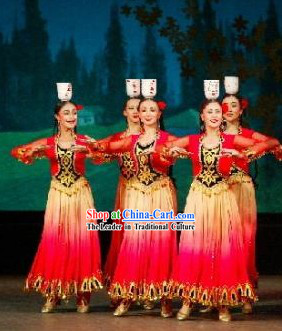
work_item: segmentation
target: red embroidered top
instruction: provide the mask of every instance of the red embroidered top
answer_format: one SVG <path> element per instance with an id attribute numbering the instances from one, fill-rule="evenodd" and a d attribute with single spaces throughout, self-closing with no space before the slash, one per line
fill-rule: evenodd
<path id="1" fill-rule="evenodd" d="M 248 174 L 249 172 L 249 161 L 248 163 L 245 159 L 241 159 L 237 158 L 235 160 L 235 167 L 242 170 L 246 173 Z M 246 138 L 252 138 L 252 137 L 255 132 L 254 130 L 249 129 L 245 128 L 241 128 L 239 135 L 241 135 Z"/>
<path id="2" fill-rule="evenodd" d="M 201 142 L 204 135 L 202 134 L 196 134 L 194 135 L 189 135 L 189 143 L 187 149 L 191 156 L 192 165 L 193 169 L 193 176 L 196 176 L 200 174 L 202 170 L 201 149 Z M 223 155 L 219 157 L 217 165 L 217 169 L 218 173 L 224 177 L 229 176 L 231 171 L 233 161 L 232 157 Z M 228 149 L 234 149 L 234 141 L 235 135 L 229 135 L 222 133 L 221 136 L 221 148 Z"/>
<path id="3" fill-rule="evenodd" d="M 58 162 L 57 147 L 57 139 L 56 135 L 51 137 L 47 138 L 47 145 L 51 147 L 47 149 L 46 148 L 45 154 L 48 159 L 49 159 L 50 163 L 51 176 L 57 176 L 60 170 L 60 163 Z M 82 176 L 85 174 L 85 160 L 87 156 L 87 154 L 86 153 L 78 152 L 74 152 L 73 166 L 76 173 Z M 78 134 L 75 139 L 75 143 L 80 145 L 87 146 L 87 143 L 80 141 L 82 139 L 86 139 L 86 136 Z"/>
<path id="4" fill-rule="evenodd" d="M 30 164 L 37 158 L 47 157 L 50 162 L 50 170 L 52 176 L 57 176 L 60 171 L 60 165 L 59 158 L 57 153 L 58 151 L 57 140 L 57 136 L 47 137 L 47 144 L 48 148 L 40 152 L 36 152 L 31 155 L 30 154 L 31 147 L 27 145 L 18 146 L 12 149 L 11 155 L 16 158 L 20 161 L 26 164 Z M 79 152 L 77 151 L 73 153 L 73 169 L 75 173 L 81 176 L 85 175 L 85 160 L 87 156 L 87 153 Z M 88 138 L 83 135 L 77 134 L 75 141 L 76 144 L 82 145 L 88 148 L 88 144 L 80 140 L 85 140 Z"/>
<path id="5" fill-rule="evenodd" d="M 168 158 L 164 159 L 160 152 L 163 145 L 170 140 L 176 138 L 167 132 L 163 131 L 159 131 L 158 137 L 155 143 L 154 150 L 149 156 L 149 160 L 150 166 L 154 171 L 163 175 L 167 175 L 169 171 L 169 167 L 173 164 L 173 158 Z M 134 162 L 133 167 L 137 174 L 140 169 L 140 163 L 137 158 L 136 151 L 137 146 L 140 135 L 134 135 L 126 138 L 119 141 L 113 141 L 105 143 L 102 147 L 105 153 L 122 153 L 120 154 L 130 153 L 131 160 Z"/>
<path id="6" fill-rule="evenodd" d="M 234 158 L 234 164 L 235 168 L 236 168 L 240 170 L 244 170 L 243 171 L 248 174 L 249 172 L 249 163 L 246 159 L 238 158 Z M 238 134 L 246 138 L 248 138 L 252 139 L 253 135 L 256 132 L 253 130 L 245 128 L 241 128 Z M 230 134 L 225 134 L 228 135 Z"/>

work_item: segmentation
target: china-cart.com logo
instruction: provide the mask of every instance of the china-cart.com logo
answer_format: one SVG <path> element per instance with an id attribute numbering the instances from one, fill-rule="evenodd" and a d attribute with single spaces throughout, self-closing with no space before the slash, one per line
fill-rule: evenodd
<path id="1" fill-rule="evenodd" d="M 91 222 L 86 223 L 88 230 L 114 231 L 129 230 L 143 230 L 147 231 L 156 230 L 154 231 L 163 230 L 168 230 L 170 229 L 175 231 L 190 230 L 188 231 L 195 230 L 195 217 L 194 213 L 182 213 L 174 214 L 174 210 L 166 211 L 161 211 L 160 209 L 156 209 L 151 213 L 147 211 L 143 211 L 128 209 L 123 210 L 122 212 L 119 210 L 111 212 L 111 213 L 103 211 L 98 212 L 94 209 L 88 209 L 86 212 L 86 220 Z M 110 217 L 113 223 L 106 223 Z M 98 224 L 94 222 L 98 220 L 103 220 Z"/>

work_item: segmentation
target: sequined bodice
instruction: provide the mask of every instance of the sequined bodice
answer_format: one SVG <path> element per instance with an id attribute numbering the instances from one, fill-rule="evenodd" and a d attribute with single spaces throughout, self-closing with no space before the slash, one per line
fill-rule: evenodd
<path id="1" fill-rule="evenodd" d="M 58 144 L 57 147 L 57 156 L 59 164 L 59 173 L 55 176 L 58 181 L 63 185 L 67 187 L 69 187 L 73 185 L 81 176 L 77 173 L 76 172 L 74 168 L 74 152 L 69 149 L 67 149 L 61 148 Z"/>
<path id="2" fill-rule="evenodd" d="M 136 145 L 136 155 L 138 163 L 138 170 L 137 177 L 139 181 L 143 184 L 148 186 L 158 179 L 161 175 L 161 174 L 155 171 L 152 167 L 150 161 L 150 154 L 143 154 L 148 150 L 150 150 L 153 146 L 155 142 L 154 141 L 146 146 L 142 146 L 139 142 Z"/>
<path id="3" fill-rule="evenodd" d="M 199 175 L 195 178 L 207 187 L 209 188 L 223 181 L 223 178 L 219 173 L 217 168 L 219 155 L 220 151 L 220 145 L 214 148 L 210 149 L 205 148 L 202 144 L 201 146 L 200 153 L 201 153 L 201 157 L 202 169 Z"/>

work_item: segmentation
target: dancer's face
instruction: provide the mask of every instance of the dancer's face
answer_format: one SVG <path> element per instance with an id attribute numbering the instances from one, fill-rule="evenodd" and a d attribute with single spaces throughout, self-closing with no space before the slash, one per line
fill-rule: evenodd
<path id="1" fill-rule="evenodd" d="M 126 117 L 128 122 L 135 123 L 139 123 L 140 121 L 138 110 L 138 106 L 140 102 L 140 100 L 138 99 L 131 99 L 127 101 L 126 106 L 123 113 L 125 117 Z"/>
<path id="2" fill-rule="evenodd" d="M 77 110 L 75 105 L 69 102 L 68 102 L 60 109 L 59 113 L 55 115 L 55 117 L 58 121 L 61 128 L 69 129 L 73 129 L 76 127 L 77 123 Z"/>
<path id="3" fill-rule="evenodd" d="M 218 129 L 219 128 L 222 121 L 222 112 L 221 105 L 217 102 L 211 102 L 204 108 L 201 115 L 201 119 L 202 119 L 204 123 L 206 128 Z"/>
<path id="4" fill-rule="evenodd" d="M 236 97 L 232 96 L 228 96 L 223 99 L 222 103 L 226 103 L 228 106 L 228 111 L 222 115 L 227 122 L 233 122 L 238 120 L 241 115 L 243 111 L 240 107 L 240 103 L 238 99 Z"/>
<path id="5" fill-rule="evenodd" d="M 160 111 L 158 106 L 157 103 L 151 100 L 145 100 L 147 101 L 143 101 L 140 107 L 139 112 L 139 116 L 142 123 L 147 126 L 153 126 L 157 124 L 159 119 L 161 115 L 161 111 Z"/>

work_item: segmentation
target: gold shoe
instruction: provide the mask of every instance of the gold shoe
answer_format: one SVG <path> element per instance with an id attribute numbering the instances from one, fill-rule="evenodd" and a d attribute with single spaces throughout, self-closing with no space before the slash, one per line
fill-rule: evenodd
<path id="1" fill-rule="evenodd" d="M 154 303 L 154 302 L 149 300 L 145 300 L 143 304 L 143 308 L 146 310 L 150 310 L 154 309 L 155 304 Z"/>
<path id="2" fill-rule="evenodd" d="M 46 303 L 42 306 L 41 311 L 41 313 L 50 313 L 54 311 L 55 306 L 51 304 Z"/>
<path id="3" fill-rule="evenodd" d="M 77 305 L 77 312 L 82 313 L 88 313 L 89 311 L 89 305 L 81 304 L 82 305 Z"/>
<path id="4" fill-rule="evenodd" d="M 88 313 L 89 311 L 90 293 L 86 292 L 84 293 L 78 293 L 77 298 L 77 312 L 80 313 Z"/>
<path id="5" fill-rule="evenodd" d="M 122 316 L 128 312 L 131 302 L 129 301 L 122 301 L 120 304 L 115 310 L 113 314 L 113 315 L 118 317 Z"/>
<path id="6" fill-rule="evenodd" d="M 192 309 L 190 306 L 187 311 L 185 313 L 181 311 L 181 308 L 178 312 L 176 316 L 177 320 L 181 321 L 189 319 L 190 315 L 191 315 Z"/>
<path id="7" fill-rule="evenodd" d="M 190 317 L 192 310 L 192 303 L 188 300 L 184 300 L 181 308 L 178 312 L 176 316 L 177 320 L 184 321 L 182 320 L 186 320 Z"/>
<path id="8" fill-rule="evenodd" d="M 173 316 L 172 305 L 172 300 L 168 299 L 162 299 L 161 302 L 161 313 L 160 313 L 163 318 L 169 318 Z"/>
<path id="9" fill-rule="evenodd" d="M 46 302 L 42 307 L 41 309 L 41 313 L 49 313 L 53 312 L 56 306 L 56 299 L 52 297 L 50 298 L 48 298 Z"/>
<path id="10" fill-rule="evenodd" d="M 224 309 L 220 309 L 219 312 L 219 320 L 225 322 L 230 322 L 231 320 L 231 315 L 228 309 L 226 308 L 222 308 Z"/>
<path id="11" fill-rule="evenodd" d="M 172 310 L 170 311 L 165 311 L 167 312 L 161 311 L 161 317 L 165 318 L 169 318 L 173 316 L 173 314 Z"/>
<path id="12" fill-rule="evenodd" d="M 211 313 L 213 311 L 213 307 L 209 306 L 208 307 L 202 308 L 198 311 L 201 313 Z"/>
<path id="13" fill-rule="evenodd" d="M 252 305 L 250 302 L 245 302 L 242 308 L 242 312 L 245 314 L 252 314 L 253 310 Z"/>

